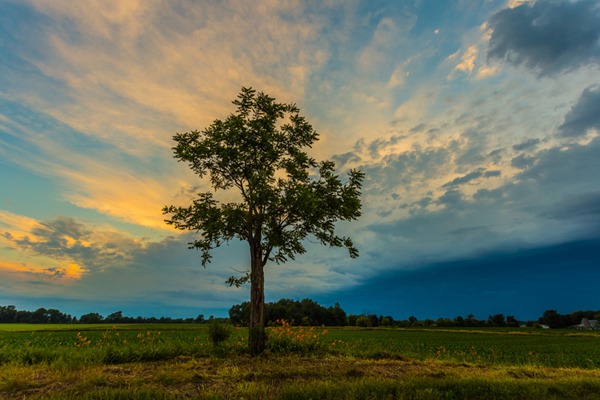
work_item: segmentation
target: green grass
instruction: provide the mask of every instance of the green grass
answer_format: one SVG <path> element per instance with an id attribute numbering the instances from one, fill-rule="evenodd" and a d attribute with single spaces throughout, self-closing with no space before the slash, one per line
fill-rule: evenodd
<path id="1" fill-rule="evenodd" d="M 131 330 L 135 331 L 146 330 L 159 330 L 163 329 L 184 331 L 185 330 L 203 330 L 206 326 L 195 324 L 52 324 L 0 323 L 0 334 L 3 332 L 57 332 L 64 331 L 68 332 L 87 331 L 106 331 L 114 327 L 119 330 Z"/>
<path id="2" fill-rule="evenodd" d="M 600 334 L 596 332 L 578 332 L 562 330 L 554 331 L 528 330 L 497 330 L 493 329 L 463 330 L 425 329 L 421 330 L 403 329 L 382 329 L 362 330 L 345 328 L 331 331 L 331 337 L 351 343 L 345 353 L 356 357 L 381 358 L 399 356 L 423 360 L 432 359 L 488 365 L 533 365 L 537 366 L 600 369 Z"/>
<path id="3" fill-rule="evenodd" d="M 600 390 L 600 336 L 597 332 L 504 330 L 484 329 L 479 330 L 314 328 L 277 327 L 269 330 L 269 342 L 265 356 L 249 358 L 246 348 L 247 329 L 233 329 L 231 337 L 217 346 L 209 340 L 207 325 L 13 325 L 0 325 L 0 398 L 87 399 L 178 399 L 182 398 L 215 399 L 240 398 L 273 399 L 521 399 L 563 399 L 596 398 Z"/>

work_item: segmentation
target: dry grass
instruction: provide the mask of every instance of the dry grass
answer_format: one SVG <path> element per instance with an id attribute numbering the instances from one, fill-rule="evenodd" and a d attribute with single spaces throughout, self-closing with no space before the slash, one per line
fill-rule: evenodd
<path id="1" fill-rule="evenodd" d="M 164 398 L 309 398 L 310 391 L 320 390 L 315 396 L 330 398 L 343 398 L 349 395 L 348 390 L 352 389 L 349 398 L 363 398 L 377 388 L 384 388 L 386 392 L 378 393 L 384 398 L 397 398 L 389 393 L 405 394 L 412 398 L 476 398 L 483 393 L 489 398 L 502 398 L 493 394 L 498 393 L 508 398 L 520 398 L 525 388 L 530 398 L 594 398 L 600 388 L 600 370 L 558 369 L 527 367 L 494 368 L 473 365 L 409 360 L 370 360 L 341 357 L 273 357 L 252 359 L 244 356 L 224 358 L 199 358 L 182 357 L 164 362 L 135 363 L 118 365 L 98 365 L 73 369 L 56 365 L 5 365 L 0 367 L 0 398 L 123 398 L 120 394 L 129 393 L 126 398 L 151 398 L 151 394 Z M 427 387 L 434 391 L 428 396 Z M 553 392 L 560 397 L 552 397 Z"/>

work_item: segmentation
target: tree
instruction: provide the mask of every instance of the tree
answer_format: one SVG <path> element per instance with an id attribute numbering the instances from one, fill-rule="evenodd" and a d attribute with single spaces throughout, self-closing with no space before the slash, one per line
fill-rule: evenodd
<path id="1" fill-rule="evenodd" d="M 347 318 L 347 325 L 352 326 L 357 326 L 357 322 L 358 316 L 354 314 L 349 314 Z"/>
<path id="2" fill-rule="evenodd" d="M 518 320 L 513 316 L 508 315 L 506 318 L 506 326 L 511 327 L 519 327 L 520 325 Z"/>
<path id="3" fill-rule="evenodd" d="M 0 306 L 0 323 L 11 322 L 16 322 L 17 310 L 15 306 L 13 305 L 10 305 L 6 306 Z"/>
<path id="4" fill-rule="evenodd" d="M 487 322 L 488 326 L 499 327 L 505 327 L 506 325 L 505 316 L 502 314 L 496 314 L 494 315 L 490 315 Z"/>
<path id="5" fill-rule="evenodd" d="M 239 325 L 246 326 L 249 324 L 250 316 L 250 302 L 244 302 L 241 304 L 232 306 L 229 312 L 230 321 L 235 325 Z"/>
<path id="6" fill-rule="evenodd" d="M 552 328 L 561 328 L 565 327 L 564 321 L 564 316 L 560 314 L 555 310 L 546 310 L 541 318 L 539 318 L 539 322 Z"/>
<path id="7" fill-rule="evenodd" d="M 239 202 L 220 202 L 209 192 L 200 193 L 189 207 L 165 206 L 162 213 L 171 215 L 165 222 L 178 229 L 196 231 L 200 237 L 188 245 L 202 252 L 202 266 L 211 261 L 211 250 L 235 239 L 248 242 L 250 252 L 250 269 L 241 276 L 232 276 L 227 283 L 238 286 L 250 280 L 250 318 L 249 343 L 251 354 L 260 354 L 265 348 L 264 323 L 264 268 L 268 261 L 283 263 L 305 252 L 304 240 L 310 235 L 325 245 L 346 248 L 352 258 L 359 256 L 351 238 L 338 236 L 335 232 L 335 222 L 355 220 L 360 216 L 360 192 L 364 175 L 361 171 L 351 169 L 347 183 L 343 184 L 334 171 L 335 166 L 332 161 L 317 162 L 304 151 L 318 139 L 318 135 L 293 104 L 277 103 L 274 98 L 249 88 L 243 88 L 233 104 L 237 106 L 237 112 L 228 116 L 224 121 L 216 120 L 202 132 L 194 131 L 175 135 L 174 157 L 179 161 L 187 162 L 192 171 L 202 178 L 208 175 L 214 192 L 235 192 Z"/>
<path id="8" fill-rule="evenodd" d="M 335 303 L 334 307 L 330 307 L 329 310 L 331 317 L 331 325 L 336 326 L 344 326 L 346 323 L 346 313 L 341 307 L 339 303 Z"/>
<path id="9" fill-rule="evenodd" d="M 91 324 L 101 323 L 103 321 L 103 317 L 98 313 L 88 313 L 81 316 L 79 320 L 80 323 Z"/>
<path id="10" fill-rule="evenodd" d="M 104 322 L 109 323 L 119 323 L 123 322 L 123 318 L 122 311 L 117 311 L 107 316 L 104 320 Z"/>

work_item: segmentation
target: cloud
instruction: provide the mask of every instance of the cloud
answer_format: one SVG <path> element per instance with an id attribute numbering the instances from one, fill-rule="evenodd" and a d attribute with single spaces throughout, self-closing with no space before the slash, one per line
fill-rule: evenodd
<path id="1" fill-rule="evenodd" d="M 600 192 L 591 192 L 573 196 L 568 196 L 559 200 L 541 213 L 542 216 L 562 220 L 585 219 L 589 224 L 593 221 L 600 221 Z"/>
<path id="2" fill-rule="evenodd" d="M 463 176 L 458 177 L 447 183 L 442 186 L 445 188 L 450 188 L 464 184 L 468 183 L 481 177 L 485 176 L 486 172 L 485 169 L 480 167 L 473 171 Z"/>
<path id="3" fill-rule="evenodd" d="M 377 160 L 371 160 L 372 165 L 359 167 L 376 178 L 367 179 L 364 189 L 365 218 L 359 232 L 371 232 L 372 236 L 360 234 L 357 241 L 359 248 L 367 248 L 367 258 L 377 254 L 378 269 L 410 269 L 431 262 L 472 256 L 509 247 L 516 249 L 532 246 L 556 244 L 566 240 L 585 239 L 598 234 L 598 186 L 594 175 L 586 172 L 599 170 L 600 137 L 593 137 L 589 143 L 565 145 L 558 143 L 548 148 L 548 142 L 535 139 L 527 139 L 503 150 L 487 156 L 466 173 L 456 177 L 456 172 L 462 168 L 459 160 L 468 142 L 455 142 L 454 146 L 445 145 L 443 158 L 431 148 L 426 149 L 417 147 Z M 375 272 L 363 270 L 367 277 L 374 276 Z M 514 151 L 526 151 L 516 157 Z M 491 168 L 492 164 L 503 168 Z M 468 136 L 475 139 L 472 131 Z"/>
<path id="4" fill-rule="evenodd" d="M 398 66 L 392 73 L 388 81 L 387 86 L 389 88 L 394 89 L 403 86 L 407 77 L 411 74 L 405 70 L 404 66 Z"/>
<path id="5" fill-rule="evenodd" d="M 473 77 L 477 80 L 488 78 L 498 73 L 499 69 L 497 66 L 487 64 L 480 56 L 483 51 L 484 46 L 486 46 L 489 40 L 489 30 L 487 24 L 482 24 L 470 35 L 472 43 L 467 45 L 465 50 L 460 49 L 446 58 L 445 63 L 456 64 L 445 78 L 448 80 L 453 80 L 461 76 L 468 77 Z"/>
<path id="6" fill-rule="evenodd" d="M 365 46 L 359 54 L 358 61 L 359 66 L 365 70 L 370 71 L 374 68 L 379 68 L 382 62 L 388 58 L 388 53 L 398 42 L 404 40 L 403 35 L 413 27 L 416 21 L 416 17 L 406 12 L 401 19 L 391 18 L 385 17 L 380 19 L 375 29 L 367 46 Z"/>
<path id="7" fill-rule="evenodd" d="M 461 58 L 460 63 L 456 65 L 455 70 L 464 72 L 469 73 L 473 71 L 475 67 L 475 62 L 477 58 L 477 46 L 470 46 L 464 53 Z"/>
<path id="8" fill-rule="evenodd" d="M 529 139 L 525 141 L 518 144 L 513 145 L 512 148 L 513 150 L 518 151 L 529 149 L 533 149 L 537 147 L 537 146 L 540 142 L 540 139 L 534 138 L 533 139 Z"/>
<path id="9" fill-rule="evenodd" d="M 502 171 L 498 170 L 489 170 L 491 171 L 487 171 L 484 173 L 484 177 L 488 178 L 493 177 L 498 177 L 502 175 Z"/>
<path id="10" fill-rule="evenodd" d="M 577 102 L 565 116 L 564 121 L 558 128 L 559 135 L 563 137 L 578 137 L 585 136 L 589 130 L 593 130 L 600 131 L 600 83 L 589 87 L 584 90 Z"/>
<path id="11" fill-rule="evenodd" d="M 57 294 L 72 301 L 80 299 L 98 304 L 95 311 L 127 304 L 148 304 L 154 302 L 179 308 L 192 307 L 224 307 L 247 300 L 247 288 L 230 288 L 225 282 L 228 277 L 250 268 L 246 242 L 235 241 L 213 250 L 213 262 L 202 268 L 198 251 L 188 249 L 188 243 L 194 241 L 194 232 L 165 237 L 159 240 L 139 239 L 114 229 L 90 225 L 70 217 L 59 217 L 52 220 L 35 222 L 29 232 L 1 230 L 0 243 L 10 246 L 18 257 L 16 261 L 7 260 L 4 252 L 0 261 L 0 282 L 11 282 L 10 288 L 3 292 L 4 296 L 28 294 L 30 298 Z M 357 277 L 347 271 L 346 266 L 353 261 L 339 255 L 344 251 L 335 251 L 307 242 L 308 254 L 284 266 L 269 265 L 266 271 L 269 287 L 266 295 L 274 299 L 287 295 L 290 290 L 307 296 L 356 282 Z M 47 286 L 42 294 L 39 290 L 40 285 Z M 11 221 L 18 222 L 18 216 L 12 216 Z"/>
<path id="12" fill-rule="evenodd" d="M 0 114 L 5 116 L 4 124 L 14 133 L 14 137 L 0 138 L 2 145 L 0 152 L 4 159 L 37 175 L 46 177 L 57 183 L 59 187 L 68 188 L 62 192 L 63 199 L 81 208 L 90 209 L 126 222 L 164 230 L 169 228 L 164 224 L 161 209 L 181 187 L 189 186 L 193 179 L 191 172 L 172 160 L 168 146 L 144 151 L 145 157 L 133 156 L 121 153 L 119 146 L 86 135 L 73 129 L 57 120 L 13 103 L 3 103 L 6 108 L 0 107 Z"/>
<path id="13" fill-rule="evenodd" d="M 531 4 L 527 3 L 499 11 L 490 18 L 488 23 L 493 32 L 489 43 L 488 58 L 503 59 L 514 65 L 522 65 L 533 70 L 540 76 L 553 76 L 577 69 L 583 66 L 600 62 L 600 7 L 596 0 L 581 0 L 579 1 L 537 1 Z"/>
<path id="14" fill-rule="evenodd" d="M 39 227 L 39 222 L 32 218 L 24 216 L 14 214 L 0 209 L 0 229 L 4 229 L 3 236 L 9 235 L 11 239 L 12 237 L 16 236 L 20 237 L 33 230 Z"/>
<path id="15" fill-rule="evenodd" d="M 179 302 L 184 307 L 204 301 L 204 305 L 213 307 L 240 301 L 241 290 L 227 288 L 225 279 L 234 273 L 233 268 L 242 269 L 245 262 L 246 255 L 236 243 L 229 247 L 215 250 L 216 263 L 205 270 L 201 268 L 199 254 L 187 248 L 187 243 L 192 240 L 192 234 L 173 236 L 153 241 L 134 238 L 130 235 L 115 229 L 88 225 L 71 217 L 59 217 L 53 220 L 32 223 L 29 232 L 14 230 L 6 224 L 2 226 L 0 242 L 10 247 L 14 252 L 3 252 L 0 262 L 0 281 L 12 282 L 3 295 L 27 295 L 31 298 L 59 295 L 72 301 L 79 299 L 100 304 L 104 307 L 117 307 L 124 303 L 148 302 L 148 293 L 152 294 L 152 301 L 175 305 Z M 39 285 L 46 286 L 42 294 L 39 290 Z M 20 217 L 12 216 L 11 221 L 16 222 Z M 24 221 L 30 220 L 23 216 Z"/>
<path id="16" fill-rule="evenodd" d="M 64 266 L 71 266 L 72 276 L 78 277 L 83 273 L 93 270 L 122 266 L 131 260 L 131 251 L 136 248 L 144 246 L 144 242 L 130 237 L 111 229 L 101 229 L 89 230 L 84 225 L 69 217 L 59 217 L 55 220 L 40 222 L 27 233 L 22 233 L 18 236 L 8 231 L 5 236 L 12 245 L 21 252 L 32 254 L 53 260 Z M 64 271 L 66 269 L 53 267 L 46 270 L 51 272 Z"/>

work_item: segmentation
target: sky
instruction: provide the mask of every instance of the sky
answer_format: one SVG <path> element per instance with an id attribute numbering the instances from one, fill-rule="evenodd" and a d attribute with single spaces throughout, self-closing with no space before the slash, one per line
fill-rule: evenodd
<path id="1" fill-rule="evenodd" d="M 249 287 L 228 287 L 224 280 L 249 265 L 247 245 L 238 241 L 213 252 L 213 262 L 202 269 L 199 252 L 187 248 L 195 233 L 177 231 L 164 223 L 163 205 L 191 203 L 191 189 L 211 190 L 172 156 L 174 134 L 202 129 L 235 111 L 234 100 L 242 87 L 252 87 L 286 103 L 295 103 L 321 137 L 310 152 L 316 158 L 333 160 L 342 178 L 351 167 L 364 171 L 363 214 L 358 221 L 337 224 L 338 233 L 352 237 L 361 255 L 351 260 L 343 249 L 322 247 L 307 239 L 308 252 L 285 264 L 266 266 L 266 301 L 311 298 L 327 307 L 337 302 L 349 313 L 373 313 L 405 319 L 414 314 L 418 319 L 504 313 L 520 319 L 537 319 L 548 308 L 563 313 L 600 308 L 600 4 L 595 0 L 320 1 L 62 0 L 1 0 L 0 9 L 0 305 L 14 305 L 19 309 L 55 308 L 76 316 L 90 312 L 148 316 L 194 317 L 199 314 L 225 316 L 231 306 L 249 300 Z"/>

